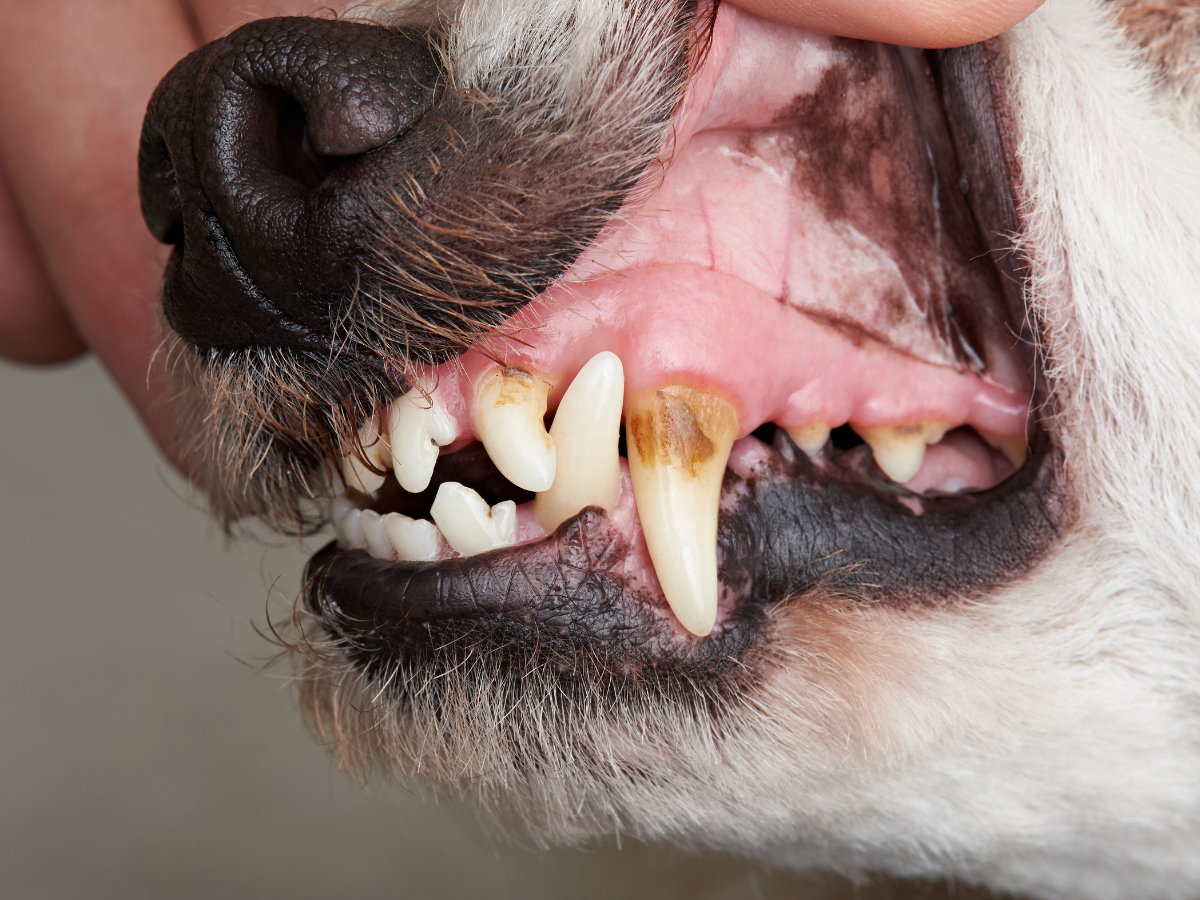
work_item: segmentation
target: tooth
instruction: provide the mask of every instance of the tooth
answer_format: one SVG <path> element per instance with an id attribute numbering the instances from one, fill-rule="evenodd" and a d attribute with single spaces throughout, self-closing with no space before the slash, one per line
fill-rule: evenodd
<path id="1" fill-rule="evenodd" d="M 457 482 L 445 482 L 440 487 L 431 508 L 431 516 L 452 548 L 465 557 L 513 543 L 515 539 L 515 503 L 508 501 L 490 509 L 484 499 L 475 491 Z"/>
<path id="2" fill-rule="evenodd" d="M 629 465 L 635 499 L 647 546 L 666 599 L 683 627 L 701 637 L 711 632 L 715 622 L 718 598 L 716 539 L 721 485 L 729 454 L 738 429 L 737 415 L 732 405 L 710 393 L 679 386 L 670 386 L 634 397 L 625 409 Z"/>
<path id="3" fill-rule="evenodd" d="M 352 452 L 343 458 L 343 474 L 346 485 L 364 494 L 370 494 L 379 489 L 385 481 L 385 475 L 380 475 L 365 466 L 356 454 Z M 385 471 L 390 467 L 391 459 L 387 442 L 380 438 L 373 418 L 360 428 L 358 435 L 363 450 L 363 454 L 375 467 Z"/>
<path id="4" fill-rule="evenodd" d="M 360 518 L 366 548 L 371 556 L 379 559 L 390 560 L 394 556 L 391 542 L 382 522 L 380 515 L 372 510 L 362 510 Z"/>
<path id="5" fill-rule="evenodd" d="M 478 391 L 475 410 L 475 425 L 478 436 L 498 470 L 512 483 L 528 491 L 545 492 L 551 487 L 555 478 L 556 456 L 554 443 L 544 427 L 547 399 L 551 385 L 523 371 L 512 369 L 504 369 L 490 377 Z"/>
<path id="6" fill-rule="evenodd" d="M 340 545 L 347 550 L 362 549 L 365 545 L 365 538 L 363 526 L 361 520 L 361 510 L 355 508 L 348 511 L 336 528 Z"/>
<path id="7" fill-rule="evenodd" d="M 786 429 L 789 435 L 799 448 L 805 452 L 808 456 L 813 457 L 821 451 L 828 441 L 831 430 L 827 422 L 816 422 L 808 425 Z"/>
<path id="8" fill-rule="evenodd" d="M 929 421 L 892 426 L 860 427 L 852 425 L 853 430 L 871 447 L 874 459 L 881 470 L 892 480 L 902 484 L 912 479 L 920 469 L 924 461 L 926 446 L 938 443 L 953 425 L 943 422 Z"/>
<path id="9" fill-rule="evenodd" d="M 453 442 L 459 435 L 458 426 L 436 387 L 424 395 L 418 387 L 411 390 L 391 405 L 388 415 L 388 425 L 392 459 L 397 480 L 404 490 L 414 493 L 424 491 L 428 486 L 439 455 L 439 448 Z"/>
<path id="10" fill-rule="evenodd" d="M 557 456 L 556 474 L 550 490 L 537 494 L 535 515 L 542 528 L 549 534 L 560 524 L 587 506 L 597 506 L 607 510 L 613 509 L 619 500 L 621 481 L 618 446 L 624 387 L 623 364 L 615 354 L 605 351 L 592 358 L 579 372 L 562 397 L 549 433 Z"/>
<path id="11" fill-rule="evenodd" d="M 1006 436 L 979 429 L 980 436 L 991 446 L 1001 451 L 1016 470 L 1022 467 L 1028 458 L 1028 442 L 1024 436 Z"/>
<path id="12" fill-rule="evenodd" d="M 438 559 L 442 552 L 445 542 L 439 529 L 434 523 L 426 519 L 416 520 L 398 513 L 389 513 L 382 518 L 384 528 L 399 559 L 405 561 L 430 561 Z"/>

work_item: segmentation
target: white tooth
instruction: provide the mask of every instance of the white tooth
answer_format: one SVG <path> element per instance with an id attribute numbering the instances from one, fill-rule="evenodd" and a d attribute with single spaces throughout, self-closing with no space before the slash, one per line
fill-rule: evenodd
<path id="1" fill-rule="evenodd" d="M 808 425 L 786 429 L 789 435 L 799 448 L 810 457 L 817 455 L 824 447 L 828 441 L 831 430 L 827 422 L 816 422 Z"/>
<path id="2" fill-rule="evenodd" d="M 382 518 L 384 528 L 399 559 L 405 561 L 430 561 L 438 559 L 442 552 L 445 543 L 438 527 L 432 522 L 426 519 L 416 520 L 398 513 L 389 513 Z"/>
<path id="3" fill-rule="evenodd" d="M 349 550 L 362 549 L 365 545 L 365 537 L 361 517 L 362 511 L 356 508 L 349 510 L 341 521 L 341 525 L 339 529 L 339 543 L 344 549 Z"/>
<path id="4" fill-rule="evenodd" d="M 902 484 L 912 479 L 923 465 L 926 447 L 939 442 L 953 425 L 944 422 L 928 421 L 892 426 L 862 427 L 852 425 L 853 430 L 871 447 L 874 460 L 882 471 L 892 480 Z"/>
<path id="5" fill-rule="evenodd" d="M 636 504 L 647 546 L 666 599 L 682 625 L 695 635 L 705 636 L 714 628 L 718 599 L 716 544 L 721 482 L 738 427 L 737 415 L 732 405 L 710 393 L 679 386 L 670 386 L 634 397 L 626 407 L 626 427 L 629 465 Z"/>
<path id="6" fill-rule="evenodd" d="M 457 482 L 445 482 L 440 487 L 431 508 L 431 516 L 452 548 L 466 557 L 512 543 L 515 538 L 515 503 L 510 502 L 511 510 L 503 503 L 496 505 L 502 508 L 498 522 L 484 499 L 475 491 Z M 503 526 L 505 533 L 500 533 Z"/>
<path id="7" fill-rule="evenodd" d="M 516 511 L 516 502 L 511 500 L 498 503 L 491 507 L 491 515 L 495 528 L 496 537 L 498 541 L 498 546 L 506 546 L 516 543 L 517 524 Z"/>
<path id="8" fill-rule="evenodd" d="M 1024 436 L 1006 436 L 980 429 L 978 433 L 989 445 L 1001 451 L 1016 470 L 1022 467 L 1028 458 L 1028 442 Z"/>
<path id="9" fill-rule="evenodd" d="M 543 492 L 550 488 L 555 478 L 556 462 L 555 446 L 543 424 L 551 385 L 537 377 L 516 369 L 503 369 L 487 379 L 477 391 L 475 410 L 475 425 L 477 434 L 498 470 L 512 483 L 528 491 Z"/>
<path id="10" fill-rule="evenodd" d="M 347 486 L 364 494 L 370 494 L 379 489 L 385 481 L 386 475 L 380 475 L 370 469 L 352 452 L 343 458 L 343 477 Z M 378 433 L 374 419 L 371 419 L 360 428 L 358 436 L 366 458 L 373 466 L 386 472 L 392 462 L 387 441 L 383 440 Z"/>
<path id="11" fill-rule="evenodd" d="M 390 560 L 394 557 L 392 545 L 379 514 L 371 510 L 362 510 L 360 518 L 366 547 L 371 556 L 379 559 Z"/>
<path id="12" fill-rule="evenodd" d="M 356 508 L 353 502 L 343 494 L 334 497 L 331 506 L 331 519 L 336 529 L 339 523 L 352 509 Z"/>
<path id="13" fill-rule="evenodd" d="M 415 493 L 425 490 L 428 486 L 439 455 L 439 448 L 453 442 L 459 435 L 458 426 L 436 387 L 424 395 L 419 388 L 414 388 L 393 403 L 389 409 L 388 424 L 392 458 L 397 480 L 404 490 Z"/>
<path id="14" fill-rule="evenodd" d="M 619 434 L 624 388 L 623 364 L 615 354 L 605 351 L 595 356 L 582 368 L 563 395 L 549 433 L 557 455 L 556 473 L 550 490 L 537 494 L 535 514 L 540 525 L 548 533 L 587 506 L 597 506 L 607 510 L 613 509 L 619 500 L 621 481 L 619 458 Z"/>

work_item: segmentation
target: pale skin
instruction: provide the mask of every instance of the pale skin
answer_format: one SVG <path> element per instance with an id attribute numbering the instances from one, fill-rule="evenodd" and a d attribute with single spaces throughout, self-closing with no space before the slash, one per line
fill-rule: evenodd
<path id="1" fill-rule="evenodd" d="M 0 0 L 0 356 L 24 363 L 49 365 L 92 351 L 100 358 L 169 460 L 179 459 L 172 417 L 163 400 L 164 388 L 151 363 L 157 344 L 153 311 L 159 278 L 169 249 L 155 242 L 144 227 L 138 205 L 136 163 L 138 140 L 146 104 L 160 78 L 186 53 L 254 17 L 311 13 L 316 5 L 310 0 L 288 0 L 232 6 L 228 0 L 84 0 Z M 813 30 L 918 47 L 946 47 L 972 43 L 998 34 L 1034 11 L 1042 0 L 739 0 L 739 5 L 757 14 Z"/>

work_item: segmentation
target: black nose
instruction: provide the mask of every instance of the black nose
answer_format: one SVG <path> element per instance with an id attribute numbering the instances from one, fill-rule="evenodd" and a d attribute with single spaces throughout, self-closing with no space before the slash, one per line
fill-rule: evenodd
<path id="1" fill-rule="evenodd" d="M 378 151 L 431 111 L 439 85 L 439 71 L 426 41 L 420 36 L 363 24 L 303 18 L 280 18 L 255 21 L 185 57 L 160 83 L 148 107 L 139 154 L 140 193 L 144 218 L 157 240 L 175 245 L 164 281 L 163 302 L 168 321 L 181 337 L 199 348 L 228 350 L 266 346 L 315 347 L 327 345 L 336 310 L 355 292 L 367 261 L 369 237 L 380 197 L 387 194 L 390 176 Z"/>

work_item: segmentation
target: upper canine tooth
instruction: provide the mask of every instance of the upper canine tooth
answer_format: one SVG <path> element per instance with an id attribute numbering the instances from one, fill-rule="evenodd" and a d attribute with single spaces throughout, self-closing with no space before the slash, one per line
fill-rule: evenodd
<path id="1" fill-rule="evenodd" d="M 496 467 L 512 483 L 528 491 L 546 492 L 554 482 L 556 467 L 555 444 L 543 425 L 551 385 L 523 371 L 505 368 L 488 378 L 479 389 L 476 396 L 475 415 L 476 432 Z"/>
<path id="2" fill-rule="evenodd" d="M 734 406 L 710 393 L 681 386 L 670 386 L 633 397 L 625 409 L 628 458 L 634 494 L 647 546 L 666 599 L 683 627 L 700 637 L 709 634 L 714 627 L 718 600 L 716 544 L 721 482 L 739 424 Z"/>
<path id="3" fill-rule="evenodd" d="M 397 480 L 404 490 L 417 494 L 427 488 L 439 456 L 439 448 L 453 442 L 460 435 L 457 422 L 447 409 L 437 387 L 425 393 L 419 388 L 414 388 L 391 404 L 388 413 L 388 425 L 392 459 Z"/>
<path id="4" fill-rule="evenodd" d="M 502 502 L 490 509 L 484 499 L 475 491 L 457 482 L 445 482 L 440 487 L 431 508 L 431 516 L 452 548 L 464 556 L 472 555 L 515 542 L 516 530 L 515 502 L 511 501 Z"/>
<path id="5" fill-rule="evenodd" d="M 892 480 L 902 484 L 912 479 L 922 467 L 927 446 L 938 443 L 953 426 L 946 422 L 927 421 L 891 426 L 861 427 L 852 425 L 853 430 L 871 447 L 874 459 L 881 470 Z"/>
<path id="6" fill-rule="evenodd" d="M 550 489 L 537 495 L 535 513 L 538 523 L 548 533 L 587 506 L 597 506 L 607 510 L 613 509 L 619 500 L 621 484 L 619 457 L 619 436 L 624 390 L 623 362 L 614 354 L 605 350 L 594 357 L 581 369 L 562 397 L 549 433 L 557 456 L 555 480 Z"/>
<path id="7" fill-rule="evenodd" d="M 379 475 L 366 466 L 355 453 L 351 452 L 343 458 L 343 475 L 346 485 L 364 494 L 369 494 L 379 489 L 386 479 L 386 475 Z M 373 417 L 359 429 L 358 436 L 365 458 L 376 468 L 386 471 L 391 463 L 391 456 L 387 441 L 381 439 Z"/>
<path id="8" fill-rule="evenodd" d="M 800 449 L 804 451 L 810 457 L 814 456 L 822 450 L 828 441 L 831 431 L 829 424 L 825 422 L 816 422 L 808 425 L 786 429 L 788 434 Z"/>
<path id="9" fill-rule="evenodd" d="M 1028 443 L 1024 436 L 1006 436 L 984 430 L 978 429 L 980 436 L 991 446 L 1001 451 L 1015 469 L 1021 468 L 1027 460 L 1029 452 Z"/>

